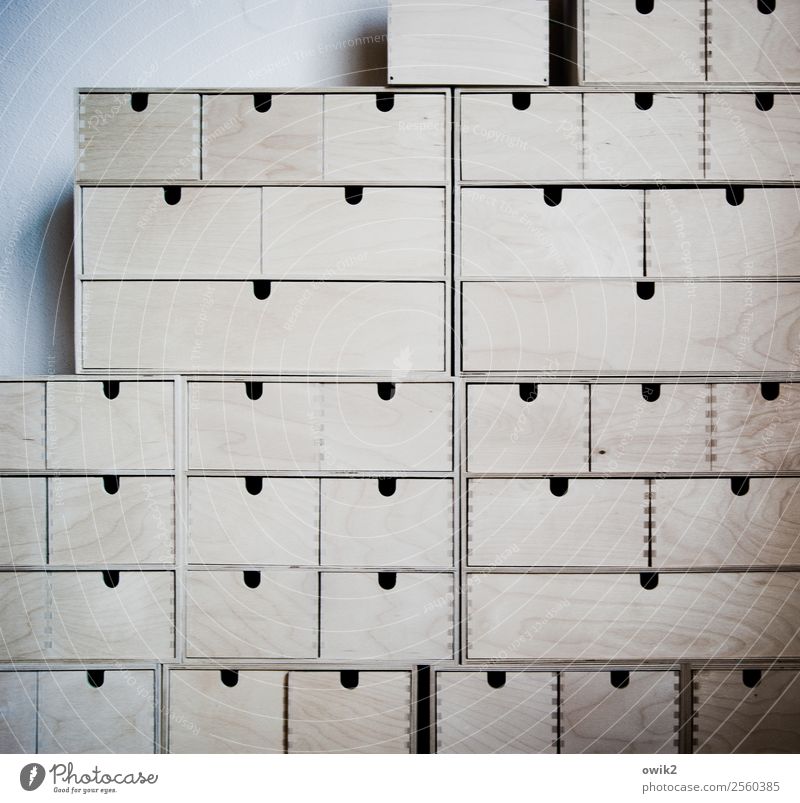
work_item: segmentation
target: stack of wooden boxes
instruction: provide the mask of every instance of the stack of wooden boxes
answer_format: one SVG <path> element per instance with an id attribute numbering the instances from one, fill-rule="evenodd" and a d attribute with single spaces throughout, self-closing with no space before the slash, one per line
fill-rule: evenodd
<path id="1" fill-rule="evenodd" d="M 581 0 L 577 18 L 579 87 L 548 89 L 549 27 L 547 0 L 427 3 L 392 0 L 389 31 L 389 88 L 334 90 L 95 90 L 79 92 L 76 208 L 76 376 L 2 381 L 0 437 L 0 633 L 0 750 L 7 752 L 800 752 L 800 385 L 798 379 L 800 320 L 800 109 L 788 83 L 798 79 L 799 13 L 772 2 Z"/>

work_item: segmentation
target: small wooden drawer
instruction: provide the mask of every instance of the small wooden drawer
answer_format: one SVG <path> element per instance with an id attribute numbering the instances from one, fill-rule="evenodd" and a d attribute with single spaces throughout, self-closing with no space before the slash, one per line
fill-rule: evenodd
<path id="1" fill-rule="evenodd" d="M 589 443 L 589 388 L 585 384 L 560 385 L 531 383 L 515 384 L 483 384 L 471 383 L 467 387 L 467 470 L 471 472 L 501 473 L 532 472 L 580 472 L 588 469 Z"/>
<path id="2" fill-rule="evenodd" d="M 190 669 L 169 671 L 169 734 L 168 748 L 170 753 L 206 754 L 235 753 L 283 753 L 285 734 L 285 702 L 287 673 L 281 671 L 217 669 Z"/>
<path id="3" fill-rule="evenodd" d="M 170 477 L 99 476 L 95 477 L 54 477 L 49 480 L 49 562 L 53 564 L 169 564 L 174 562 L 175 519 L 174 480 Z"/>
<path id="4" fill-rule="evenodd" d="M 325 179 L 335 181 L 418 181 L 445 182 L 449 173 L 449 155 L 447 151 L 446 118 L 447 95 L 440 93 L 377 93 L 325 94 Z"/>
<path id="5" fill-rule="evenodd" d="M 617 182 L 679 180 L 689 181 L 703 178 L 703 155 L 704 143 L 703 120 L 703 96 L 695 93 L 588 93 L 584 93 L 584 178 L 588 180 L 603 180 Z"/>
<path id="6" fill-rule="evenodd" d="M 45 563 L 47 552 L 47 480 L 42 477 L 0 477 L 0 565 L 41 565 Z"/>
<path id="7" fill-rule="evenodd" d="M 707 60 L 708 80 L 721 83 L 766 83 L 779 84 L 800 82 L 800 7 L 794 2 L 783 0 L 779 2 L 755 0 L 709 0 L 707 6 L 709 39 Z"/>
<path id="8" fill-rule="evenodd" d="M 646 190 L 648 276 L 686 279 L 707 278 L 796 277 L 800 274 L 800 203 L 795 189 L 738 187 L 726 189 L 676 190 Z"/>
<path id="9" fill-rule="evenodd" d="M 179 180 L 200 178 L 200 96 L 192 94 L 135 93 L 89 93 L 79 95 L 79 154 L 78 181 L 111 180 Z"/>
<path id="10" fill-rule="evenodd" d="M 652 505 L 653 565 L 657 567 L 709 567 L 738 566 L 743 567 L 800 565 L 800 478 L 760 478 L 734 477 L 715 479 L 658 479 L 653 484 Z"/>
<path id="11" fill-rule="evenodd" d="M 269 571 L 254 570 L 248 571 L 190 571 L 187 576 L 187 656 L 222 658 L 316 658 L 318 653 L 318 615 L 319 593 L 317 572 L 312 570 L 289 569 Z"/>
<path id="12" fill-rule="evenodd" d="M 730 383 L 713 385 L 713 399 L 714 419 L 712 468 L 716 471 L 731 471 L 743 473 L 765 471 L 800 471 L 800 443 L 798 439 L 798 418 L 800 414 L 800 384 L 788 383 L 765 383 L 761 384 Z"/>
<path id="13" fill-rule="evenodd" d="M 41 382 L 0 382 L 0 407 L 4 411 L 0 422 L 0 468 L 7 470 L 36 470 L 45 468 L 45 385 Z"/>
<path id="14" fill-rule="evenodd" d="M 303 478 L 250 477 L 244 478 L 222 477 L 190 477 L 188 481 L 189 495 L 189 562 L 203 564 L 310 565 L 319 564 L 319 480 Z"/>
<path id="15" fill-rule="evenodd" d="M 800 653 L 800 636 L 796 628 L 800 609 L 800 572 L 655 573 L 623 574 L 470 574 L 467 582 L 468 658 L 476 660 L 643 660 L 652 660 L 797 657 Z"/>
<path id="16" fill-rule="evenodd" d="M 140 380 L 74 381 L 51 381 L 47 382 L 47 463 L 49 469 L 105 470 L 171 469 L 174 465 L 174 382 Z"/>
<path id="17" fill-rule="evenodd" d="M 332 365 L 341 373 L 393 371 L 400 365 L 410 371 L 443 371 L 445 367 L 445 283 L 319 281 L 264 282 L 209 281 L 173 282 L 86 282 L 83 288 L 84 329 L 83 368 L 90 370 L 110 369 L 161 372 L 187 372 L 206 371 L 250 373 L 330 373 Z"/>
<path id="18" fill-rule="evenodd" d="M 191 382 L 189 414 L 189 467 L 203 469 L 334 471 L 448 471 L 452 469 L 452 435 L 453 389 L 451 383 L 383 383 Z"/>
<path id="19" fill-rule="evenodd" d="M 727 670 L 699 670 L 694 673 L 693 749 L 695 753 L 795 754 L 800 752 L 800 734 L 797 724 L 800 713 L 800 674 L 794 669 L 770 668 L 761 669 Z"/>
<path id="20" fill-rule="evenodd" d="M 155 752 L 155 673 L 150 670 L 94 670 L 85 671 L 59 671 L 38 673 L 38 753 L 91 753 L 142 754 Z"/>
<path id="21" fill-rule="evenodd" d="M 447 272 L 445 215 L 447 206 L 444 189 L 432 187 L 264 187 L 263 192 L 263 264 L 265 273 L 277 277 L 363 277 L 444 278 Z"/>
<path id="22" fill-rule="evenodd" d="M 672 671 L 618 671 L 592 672 L 566 671 L 561 673 L 561 753 L 640 754 L 678 753 L 679 699 L 679 673 Z"/>
<path id="23" fill-rule="evenodd" d="M 795 181 L 800 175 L 800 111 L 797 94 L 771 93 L 738 93 L 710 94 L 706 96 L 707 152 L 706 178 L 725 182 L 750 181 L 754 182 L 777 181 Z"/>
<path id="24" fill-rule="evenodd" d="M 549 94 L 521 92 L 517 93 L 465 93 L 460 96 L 460 111 L 461 180 L 468 181 L 560 180 L 566 182 L 580 181 L 583 176 L 582 149 L 582 97 L 579 93 Z"/>
<path id="25" fill-rule="evenodd" d="M 224 94 L 203 96 L 203 178 L 207 180 L 246 181 L 274 180 L 303 182 L 323 179 L 323 96 L 319 94 L 260 94 Z"/>
<path id="26" fill-rule="evenodd" d="M 581 67 L 581 82 L 586 83 L 636 84 L 704 81 L 705 75 L 705 0 L 658 0 L 650 3 L 634 0 L 581 0 L 583 7 L 583 29 L 579 34 L 583 42 L 583 63 Z"/>
<path id="27" fill-rule="evenodd" d="M 29 671 L 4 671 L 0 672 L 0 754 L 36 753 L 37 722 L 36 712 L 37 696 L 37 673 Z"/>
<path id="28" fill-rule="evenodd" d="M 185 276 L 246 276 L 259 274 L 261 265 L 261 201 L 259 188 L 199 187 L 86 187 L 81 190 L 82 215 L 81 220 L 83 249 L 82 272 L 88 276 L 165 277 L 178 278 Z"/>
<path id="29" fill-rule="evenodd" d="M 350 671 L 341 672 L 319 671 L 293 671 L 288 673 L 288 753 L 363 753 L 402 754 L 411 752 L 411 674 L 403 671 Z"/>
<path id="30" fill-rule="evenodd" d="M 478 278 L 505 277 L 541 278 L 622 277 L 634 278 L 644 276 L 642 232 L 644 212 L 644 193 L 640 191 L 612 189 L 510 188 L 481 188 L 461 189 L 460 259 L 462 276 Z"/>
<path id="31" fill-rule="evenodd" d="M 648 480 L 606 479 L 516 479 L 483 478 L 468 480 L 468 501 L 467 528 L 469 565 L 490 567 L 563 566 L 616 566 L 630 568 L 647 566 L 650 494 L 650 484 Z"/>
<path id="32" fill-rule="evenodd" d="M 325 478 L 321 485 L 321 563 L 326 566 L 389 567 L 452 567 L 454 558 L 454 509 L 453 482 L 448 479 L 415 479 L 397 478 L 341 479 Z"/>
<path id="33" fill-rule="evenodd" d="M 556 753 L 558 676 L 551 672 L 525 672 L 503 671 L 476 672 L 462 671 L 442 671 L 436 673 L 436 752 L 444 754 Z"/>
<path id="34" fill-rule="evenodd" d="M 592 442 L 592 470 L 599 472 L 639 472 L 662 473 L 701 472 L 711 470 L 711 439 L 710 426 L 711 404 L 711 386 L 703 384 L 635 384 L 615 385 L 597 384 L 592 387 L 591 428 Z"/>
<path id="35" fill-rule="evenodd" d="M 391 0 L 389 7 L 388 30 L 388 80 L 390 84 L 453 86 L 458 85 L 547 85 L 549 81 L 549 9 L 547 0 L 505 0 L 501 3 L 487 3 L 483 0 L 444 0 L 433 5 L 419 0 Z"/>
<path id="36" fill-rule="evenodd" d="M 448 573 L 398 573 L 394 572 L 334 573 L 322 572 L 321 577 L 321 658 L 335 660 L 452 660 L 454 650 L 453 621 L 454 577 Z"/>

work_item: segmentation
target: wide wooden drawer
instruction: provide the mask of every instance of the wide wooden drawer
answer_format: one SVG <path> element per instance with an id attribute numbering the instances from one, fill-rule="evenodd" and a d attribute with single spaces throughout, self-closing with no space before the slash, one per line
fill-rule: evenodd
<path id="1" fill-rule="evenodd" d="M 81 269 L 86 276 L 166 277 L 179 278 L 184 275 L 233 276 L 258 275 L 261 271 L 261 190 L 256 188 L 202 187 L 89 187 L 81 189 L 83 259 Z"/>
<path id="2" fill-rule="evenodd" d="M 35 470 L 45 468 L 45 386 L 43 382 L 0 382 L 0 403 L 3 413 L 0 423 L 0 468 L 8 470 Z"/>
<path id="3" fill-rule="evenodd" d="M 644 573 L 638 574 L 470 574 L 467 584 L 467 610 L 468 624 L 467 657 L 471 659 L 538 660 L 610 660 L 798 657 L 800 650 L 797 622 L 800 615 L 800 572 L 715 573 Z"/>
<path id="4" fill-rule="evenodd" d="M 0 754 L 36 753 L 37 722 L 36 713 L 37 687 L 37 673 L 30 671 L 0 671 Z"/>
<path id="5" fill-rule="evenodd" d="M 452 658 L 454 649 L 453 618 L 454 576 L 447 573 L 346 572 L 338 573 L 322 572 L 321 580 L 321 658 L 332 660 L 446 660 Z"/>
<path id="6" fill-rule="evenodd" d="M 47 480 L 42 477 L 0 477 L 0 565 L 40 565 L 45 563 L 47 554 Z"/>
<path id="7" fill-rule="evenodd" d="M 192 94 L 136 93 L 90 93 L 81 95 L 79 103 L 79 151 L 78 180 L 176 180 L 200 178 L 200 96 Z"/>

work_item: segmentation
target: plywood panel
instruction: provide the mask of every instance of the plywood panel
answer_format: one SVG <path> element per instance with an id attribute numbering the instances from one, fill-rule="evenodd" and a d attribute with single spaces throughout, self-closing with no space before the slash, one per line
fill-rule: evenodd
<path id="1" fill-rule="evenodd" d="M 43 469 L 45 465 L 45 409 L 44 382 L 2 382 L 0 386 L 0 403 L 3 413 L 0 423 L 0 465 L 3 469 L 16 470 L 30 470 Z"/>
<path id="2" fill-rule="evenodd" d="M 37 693 L 37 672 L 2 671 L 0 675 L 0 754 L 36 753 L 36 715 Z"/>
<path id="3" fill-rule="evenodd" d="M 17 565 L 41 565 L 46 562 L 47 548 L 47 479 L 39 477 L 0 477 L 0 564 Z"/>
<path id="4" fill-rule="evenodd" d="M 49 625 L 48 617 L 50 597 L 47 576 L 44 572 L 18 572 L 0 572 L 0 605 L 2 628 L 2 636 L 0 640 L 0 661 L 13 661 L 36 660 L 48 657 L 53 653 L 52 629 Z"/>

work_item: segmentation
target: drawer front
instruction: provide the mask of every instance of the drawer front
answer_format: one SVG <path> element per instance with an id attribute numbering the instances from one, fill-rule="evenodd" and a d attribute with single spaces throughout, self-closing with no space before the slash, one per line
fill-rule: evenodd
<path id="1" fill-rule="evenodd" d="M 765 14 L 758 3 L 747 0 L 708 0 L 709 23 L 713 33 L 708 42 L 708 80 L 723 83 L 794 83 L 800 81 L 800 9 L 796 3 L 788 2 L 771 3 L 775 10 Z"/>
<path id="2" fill-rule="evenodd" d="M 591 180 L 632 181 L 691 180 L 703 178 L 702 155 L 704 151 L 703 114 L 703 96 L 691 93 L 674 94 L 660 93 L 585 93 L 584 98 L 584 178 Z"/>
<path id="3" fill-rule="evenodd" d="M 453 658 L 453 609 L 454 579 L 451 574 L 397 573 L 323 573 L 321 577 L 321 653 L 322 659 L 385 660 L 446 660 Z"/>
<path id="4" fill-rule="evenodd" d="M 678 753 L 679 701 L 679 676 L 678 672 L 646 671 L 579 672 L 567 671 L 561 674 L 561 749 L 563 753 L 638 754 Z"/>
<path id="5" fill-rule="evenodd" d="M 342 187 L 264 187 L 263 192 L 263 261 L 265 274 L 281 278 L 317 276 L 331 278 L 342 276 L 425 278 L 443 278 L 446 274 L 445 192 L 442 188 Z"/>
<path id="6" fill-rule="evenodd" d="M 800 715 L 800 679 L 796 670 L 769 669 L 760 670 L 699 670 L 693 674 L 694 698 L 693 736 L 694 753 L 707 753 L 792 754 L 800 752 L 800 735 L 797 728 L 797 722 Z"/>
<path id="7" fill-rule="evenodd" d="M 512 181 L 517 180 L 553 180 L 574 181 L 583 178 L 582 143 L 582 102 L 580 94 L 562 94 L 511 93 L 495 94 L 468 93 L 460 96 L 461 110 L 460 135 L 462 180 Z"/>
<path id="8" fill-rule="evenodd" d="M 42 672 L 39 676 L 38 703 L 38 753 L 155 753 L 155 673 L 147 670 L 95 671 L 73 671 Z"/>
<path id="9" fill-rule="evenodd" d="M 1 671 L 0 676 L 0 753 L 5 754 L 36 753 L 36 716 L 37 672 Z"/>
<path id="10" fill-rule="evenodd" d="M 41 572 L 31 572 L 17 573 L 4 571 L 0 573 L 0 611 L 2 611 L 2 638 L 0 642 L 0 661 L 20 661 L 47 658 L 53 650 L 53 641 L 48 629 L 48 615 L 50 611 L 47 575 Z"/>
<path id="11" fill-rule="evenodd" d="M 79 153 L 78 180 L 176 180 L 200 178 L 200 96 L 188 94 L 119 94 L 93 93 L 81 95 L 79 109 Z M 140 107 L 146 100 L 146 108 Z"/>
<path id="12" fill-rule="evenodd" d="M 706 96 L 707 140 L 708 156 L 706 175 L 709 179 L 729 181 L 795 181 L 800 174 L 800 111 L 797 104 L 797 96 L 788 94 L 769 94 L 760 99 L 756 94 L 711 94 Z"/>
<path id="13" fill-rule="evenodd" d="M 260 273 L 261 248 L 260 239 L 261 200 L 259 188 L 195 187 L 172 188 L 152 187 L 88 187 L 81 190 L 83 254 L 82 272 L 89 276 L 123 275 L 145 277 L 196 275 L 221 275 L 246 276 Z"/>
<path id="14" fill-rule="evenodd" d="M 0 477 L 0 565 L 42 565 L 46 562 L 47 538 L 47 479 L 39 477 Z"/>
<path id="15" fill-rule="evenodd" d="M 474 672 L 437 672 L 436 677 L 436 752 L 441 754 L 556 753 L 558 679 L 553 672 L 508 672 L 504 671 Z"/>
<path id="16" fill-rule="evenodd" d="M 655 480 L 652 500 L 653 554 L 653 566 L 660 567 L 739 566 L 743 567 L 800 565 L 800 541 L 797 537 L 800 527 L 800 480 L 793 478 L 753 478 Z"/>
<path id="17" fill-rule="evenodd" d="M 648 555 L 648 521 L 650 502 L 650 483 L 645 480 L 578 479 L 574 480 L 481 478 L 468 481 L 468 563 L 472 566 L 597 566 L 646 567 Z"/>
<path id="18" fill-rule="evenodd" d="M 661 385 L 597 385 L 592 386 L 592 470 L 599 472 L 699 472 L 711 470 L 711 436 L 709 423 L 711 412 L 711 386 L 701 384 Z"/>
<path id="19" fill-rule="evenodd" d="M 355 181 L 420 181 L 445 182 L 448 173 L 449 157 L 446 147 L 446 99 L 443 94 L 389 93 L 385 96 L 361 93 L 346 94 L 326 94 L 324 99 L 325 113 L 325 179 Z"/>
<path id="20" fill-rule="evenodd" d="M 173 563 L 175 555 L 174 546 L 175 523 L 174 480 L 168 477 L 55 477 L 50 479 L 49 514 L 49 561 L 53 564 L 124 564 Z"/>
<path id="21" fill-rule="evenodd" d="M 322 179 L 323 95 L 251 94 L 203 95 L 203 179 L 210 180 L 250 181 L 274 180 L 303 182 Z"/>
<path id="22" fill-rule="evenodd" d="M 142 381 L 98 381 L 65 382 L 51 381 L 47 383 L 48 469 L 120 470 L 171 469 L 174 465 L 174 388 L 172 382 Z"/>
<path id="23" fill-rule="evenodd" d="M 412 371 L 443 371 L 445 367 L 445 285 L 441 283 L 315 282 L 269 282 L 269 298 L 256 297 L 264 288 L 251 282 L 101 282 L 86 283 L 83 288 L 84 330 L 83 364 L 86 369 L 115 369 L 171 372 L 211 371 L 281 373 L 329 372 L 334 365 L 339 372 L 396 370 L 399 364 Z"/>
<path id="24" fill-rule="evenodd" d="M 588 470 L 589 442 L 589 391 L 587 385 L 511 384 L 468 384 L 467 392 L 467 470 L 473 472 L 576 472 Z"/>
<path id="25" fill-rule="evenodd" d="M 646 191 L 647 225 L 647 260 L 649 276 L 676 278 L 705 278 L 797 277 L 800 273 L 800 205 L 795 189 L 772 188 L 764 189 L 747 187 L 731 191 L 719 189 Z"/>
<path id="26" fill-rule="evenodd" d="M 453 523 L 453 482 L 448 479 L 360 479 L 322 479 L 322 493 L 321 562 L 326 566 L 403 567 L 449 567 L 453 565 L 454 534 Z"/>
<path id="27" fill-rule="evenodd" d="M 237 658 L 316 658 L 318 653 L 318 573 L 312 570 L 292 569 L 283 571 L 190 571 L 187 580 L 187 656 L 192 657 Z"/>
<path id="28" fill-rule="evenodd" d="M 800 609 L 800 572 L 756 573 L 681 574 L 605 574 L 471 575 L 468 579 L 467 607 L 469 659 L 490 659 L 501 656 L 506 660 L 631 660 L 794 657 L 800 654 L 800 640 L 796 625 Z"/>
<path id="29" fill-rule="evenodd" d="M 287 673 L 278 671 L 246 670 L 174 670 L 169 673 L 169 753 L 203 753 L 284 753 L 285 716 L 284 705 Z"/>
<path id="30" fill-rule="evenodd" d="M 194 563 L 221 564 L 313 565 L 319 563 L 319 480 L 302 478 L 275 478 L 189 477 L 189 561 Z"/>
<path id="31" fill-rule="evenodd" d="M 45 402 L 44 383 L 2 382 L 0 386 L 0 405 L 4 411 L 0 423 L 0 468 L 10 470 L 36 470 L 45 468 Z"/>
<path id="32" fill-rule="evenodd" d="M 299 671 L 288 674 L 288 753 L 367 753 L 398 754 L 411 753 L 411 677 L 409 672 L 323 672 Z"/>
<path id="33" fill-rule="evenodd" d="M 492 188 L 467 188 L 461 190 L 461 276 L 482 278 L 502 277 L 642 277 L 644 272 L 642 235 L 644 193 L 639 191 L 590 189 Z"/>

